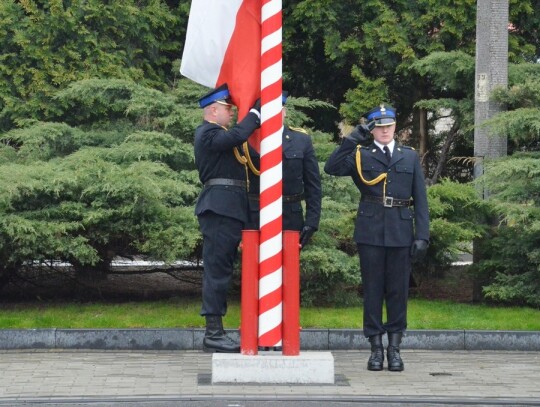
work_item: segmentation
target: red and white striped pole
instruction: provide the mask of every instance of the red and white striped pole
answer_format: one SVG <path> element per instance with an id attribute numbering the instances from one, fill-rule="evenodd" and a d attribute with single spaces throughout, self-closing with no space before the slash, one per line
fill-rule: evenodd
<path id="1" fill-rule="evenodd" d="M 299 261 L 300 254 L 299 231 L 285 230 L 283 233 L 283 307 L 282 352 L 284 356 L 298 356 L 300 352 L 300 316 L 299 312 L 300 298 L 300 284 Z"/>
<path id="2" fill-rule="evenodd" d="M 259 230 L 242 230 L 242 253 L 241 297 L 241 325 L 240 330 L 241 336 L 240 340 L 241 352 L 244 355 L 257 355 L 258 351 L 258 292 L 259 244 Z"/>
<path id="3" fill-rule="evenodd" d="M 262 0 L 261 19 L 261 143 L 260 147 L 261 161 L 260 188 L 260 242 L 259 265 L 259 347 L 277 347 L 282 345 L 282 148 L 281 144 L 283 127 L 282 112 L 282 0 Z"/>

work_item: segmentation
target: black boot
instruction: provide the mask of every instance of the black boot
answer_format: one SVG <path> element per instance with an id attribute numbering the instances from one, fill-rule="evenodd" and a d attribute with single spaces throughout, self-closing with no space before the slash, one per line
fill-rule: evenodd
<path id="1" fill-rule="evenodd" d="M 222 317 L 218 315 L 206 315 L 206 329 L 205 336 L 203 340 L 203 351 L 210 353 L 218 352 L 225 353 L 240 353 L 240 346 L 238 342 L 229 337 L 223 329 L 222 321 Z"/>
<path id="2" fill-rule="evenodd" d="M 371 355 L 368 361 L 368 370 L 373 371 L 379 371 L 383 370 L 384 356 L 384 351 L 382 342 L 382 338 L 381 334 L 380 334 L 369 337 L 369 341 L 371 344 Z"/>
<path id="3" fill-rule="evenodd" d="M 389 371 L 404 371 L 404 364 L 401 358 L 400 353 L 400 348 L 399 348 L 401 341 L 402 333 L 388 333 L 388 346 L 387 350 L 388 368 Z"/>

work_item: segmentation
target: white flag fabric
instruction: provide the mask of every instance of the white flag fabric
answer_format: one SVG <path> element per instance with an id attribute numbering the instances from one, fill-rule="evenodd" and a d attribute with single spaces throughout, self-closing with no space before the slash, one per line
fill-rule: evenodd
<path id="1" fill-rule="evenodd" d="M 184 49 L 180 71 L 183 75 L 203 85 L 210 87 L 215 87 L 220 73 L 223 60 L 235 27 L 236 19 L 242 0 L 193 0 L 191 6 Z"/>
<path id="2" fill-rule="evenodd" d="M 192 0 L 180 71 L 185 76 L 198 83 L 213 88 L 227 82 L 233 103 L 238 107 L 238 117 L 242 120 L 260 94 L 260 41 L 261 33 L 260 28 L 261 0 Z"/>

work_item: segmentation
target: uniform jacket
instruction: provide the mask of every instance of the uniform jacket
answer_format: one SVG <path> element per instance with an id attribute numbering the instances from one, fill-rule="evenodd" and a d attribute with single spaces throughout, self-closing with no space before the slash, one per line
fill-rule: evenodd
<path id="1" fill-rule="evenodd" d="M 384 154 L 375 144 L 360 149 L 363 176 L 367 180 L 375 179 L 378 175 L 387 172 L 386 196 L 398 199 L 414 199 L 414 207 L 385 207 L 381 204 L 363 201 L 359 202 L 354 234 L 355 243 L 389 247 L 409 247 L 415 239 L 429 241 L 429 217 L 425 183 L 423 174 L 418 154 L 411 148 L 396 144 L 389 165 Z M 331 175 L 351 176 L 362 195 L 383 196 L 383 181 L 373 186 L 369 186 L 362 182 L 358 174 L 355 157 L 357 143 L 345 138 L 340 146 L 332 153 L 325 166 L 324 171 Z"/>
<path id="2" fill-rule="evenodd" d="M 242 145 L 259 125 L 259 120 L 256 114 L 250 113 L 239 123 L 228 131 L 215 123 L 205 121 L 196 129 L 194 146 L 195 160 L 200 180 L 203 184 L 210 179 L 217 178 L 225 178 L 246 181 L 246 173 L 245 166 L 238 161 L 234 155 L 233 148 Z M 195 209 L 195 214 L 200 215 L 206 211 L 211 211 L 217 214 L 232 217 L 245 223 L 248 219 L 248 201 L 246 188 L 238 186 L 215 185 L 202 188 Z"/>
<path id="3" fill-rule="evenodd" d="M 310 136 L 303 132 L 295 130 L 285 126 L 282 135 L 282 174 L 283 196 L 304 194 L 306 203 L 306 215 L 304 220 L 302 205 L 300 201 L 288 203 L 284 201 L 283 206 L 283 230 L 301 230 L 304 225 L 311 226 L 318 229 L 320 219 L 322 195 L 320 173 L 318 163 Z M 260 189 L 260 177 L 255 175 L 250 170 L 250 196 L 258 196 Z M 250 208 L 253 221 L 258 222 L 259 201 L 250 199 Z M 260 170 L 260 156 L 250 147 L 250 155 L 256 168 Z"/>

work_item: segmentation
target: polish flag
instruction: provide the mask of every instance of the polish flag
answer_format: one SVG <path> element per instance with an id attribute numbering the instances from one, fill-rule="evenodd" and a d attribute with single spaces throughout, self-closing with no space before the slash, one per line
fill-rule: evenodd
<path id="1" fill-rule="evenodd" d="M 181 74 L 198 83 L 213 88 L 227 82 L 233 102 L 238 107 L 238 120 L 243 119 L 260 94 L 261 6 L 261 0 L 192 0 L 186 36 L 180 70 Z"/>

